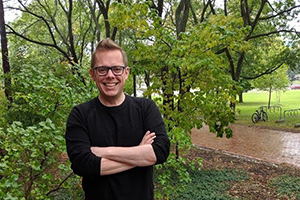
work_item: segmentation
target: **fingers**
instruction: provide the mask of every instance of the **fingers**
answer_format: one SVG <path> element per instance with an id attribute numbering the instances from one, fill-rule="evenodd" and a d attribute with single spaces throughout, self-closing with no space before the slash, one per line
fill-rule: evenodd
<path id="1" fill-rule="evenodd" d="M 92 146 L 93 147 L 90 147 L 92 153 L 97 156 L 100 157 L 102 157 L 103 150 L 104 149 L 100 147 L 96 147 Z"/>
<path id="2" fill-rule="evenodd" d="M 153 132 L 147 131 L 144 136 L 140 144 L 141 145 L 147 144 L 151 144 L 153 143 L 155 138 L 156 138 L 155 132 Z"/>
<path id="3" fill-rule="evenodd" d="M 91 147 L 91 149 L 90 147 L 91 151 L 94 155 L 98 156 L 99 152 L 100 153 L 97 148 L 98 147 Z"/>
<path id="4" fill-rule="evenodd" d="M 95 154 L 95 149 L 96 151 L 95 147 L 92 147 L 90 148 L 92 153 Z"/>

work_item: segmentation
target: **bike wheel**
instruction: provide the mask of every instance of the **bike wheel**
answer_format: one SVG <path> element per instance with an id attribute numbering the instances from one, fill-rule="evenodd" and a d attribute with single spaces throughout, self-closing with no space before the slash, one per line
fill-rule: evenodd
<path id="1" fill-rule="evenodd" d="M 268 116 L 266 112 L 262 112 L 262 120 L 266 122 L 267 120 L 268 122 Z"/>
<path id="2" fill-rule="evenodd" d="M 257 113 L 255 113 L 251 116 L 253 117 L 251 118 L 253 123 L 257 123 L 259 121 L 259 117 Z"/>

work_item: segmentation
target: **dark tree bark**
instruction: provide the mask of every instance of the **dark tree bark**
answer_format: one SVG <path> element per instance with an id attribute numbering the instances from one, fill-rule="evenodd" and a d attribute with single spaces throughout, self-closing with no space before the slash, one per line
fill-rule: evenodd
<path id="1" fill-rule="evenodd" d="M 239 92 L 239 103 L 243 103 L 243 92 L 241 92 L 243 91 Z"/>
<path id="2" fill-rule="evenodd" d="M 181 0 L 176 10 L 175 18 L 176 28 L 176 32 L 178 37 L 181 32 L 185 32 L 186 27 L 189 15 L 190 5 L 190 0 Z"/>
<path id="3" fill-rule="evenodd" d="M 5 25 L 4 12 L 3 2 L 4 1 L 0 0 L 0 35 L 1 39 L 2 57 L 2 63 L 4 75 L 4 92 L 6 97 L 9 102 L 9 106 L 7 107 L 11 107 L 12 102 L 11 89 L 11 79 L 9 74 L 10 72 L 10 66 L 8 53 L 8 49 L 6 33 Z"/>
<path id="4" fill-rule="evenodd" d="M 106 1 L 100 0 L 98 0 L 96 1 L 98 5 L 102 15 L 104 19 L 105 32 L 105 36 L 111 38 L 113 40 L 117 39 L 116 38 L 117 32 L 117 28 L 115 27 L 114 26 L 111 30 L 111 26 L 109 20 L 108 12 L 111 1 L 109 0 L 105 2 Z M 119 3 L 122 3 L 120 2 L 122 1 L 118 0 Z"/>

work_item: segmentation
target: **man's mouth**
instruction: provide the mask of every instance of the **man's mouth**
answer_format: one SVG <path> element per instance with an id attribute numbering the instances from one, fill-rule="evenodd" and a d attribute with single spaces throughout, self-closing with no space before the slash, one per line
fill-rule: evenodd
<path id="1" fill-rule="evenodd" d="M 104 83 L 105 86 L 109 87 L 113 87 L 117 85 L 117 83 Z"/>

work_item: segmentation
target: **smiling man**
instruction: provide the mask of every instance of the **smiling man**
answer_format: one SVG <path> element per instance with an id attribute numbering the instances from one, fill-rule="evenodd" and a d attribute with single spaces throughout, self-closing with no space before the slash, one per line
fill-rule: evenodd
<path id="1" fill-rule="evenodd" d="M 130 69 L 127 65 L 127 57 L 125 52 L 114 42 L 108 38 L 99 42 L 92 56 L 90 75 L 97 86 L 99 91 L 99 96 L 89 101 L 76 106 L 72 110 L 67 121 L 66 140 L 67 149 L 70 160 L 72 164 L 71 167 L 76 174 L 83 177 L 82 185 L 85 192 L 85 199 L 110 200 L 154 200 L 153 187 L 153 165 L 165 162 L 169 154 L 170 143 L 166 132 L 164 123 L 160 113 L 156 105 L 152 100 L 145 98 L 137 98 L 126 95 L 123 90 L 126 81 L 129 75 Z"/>

